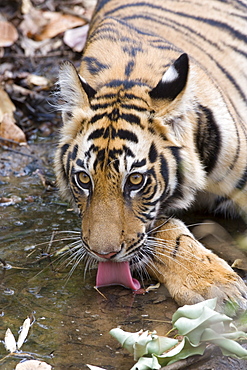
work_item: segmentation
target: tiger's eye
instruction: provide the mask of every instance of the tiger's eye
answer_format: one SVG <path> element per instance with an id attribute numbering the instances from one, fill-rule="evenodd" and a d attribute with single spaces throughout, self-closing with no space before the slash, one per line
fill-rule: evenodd
<path id="1" fill-rule="evenodd" d="M 137 186 L 142 184 L 143 182 L 143 175 L 140 173 L 133 173 L 129 176 L 128 180 L 129 178 L 129 183 L 134 186 Z"/>
<path id="2" fill-rule="evenodd" d="M 75 175 L 75 181 L 78 187 L 84 189 L 89 189 L 91 186 L 91 180 L 89 175 L 85 172 L 80 172 Z"/>
<path id="3" fill-rule="evenodd" d="M 90 177 L 84 172 L 82 172 L 78 174 L 78 177 L 79 181 L 83 184 L 88 184 L 90 181 Z"/>

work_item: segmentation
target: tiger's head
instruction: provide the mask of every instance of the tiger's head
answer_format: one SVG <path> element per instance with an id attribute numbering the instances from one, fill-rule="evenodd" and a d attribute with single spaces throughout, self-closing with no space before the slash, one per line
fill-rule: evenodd
<path id="1" fill-rule="evenodd" d="M 184 53 L 167 69 L 159 83 L 153 88 L 140 80 L 136 81 L 113 80 L 98 89 L 90 86 L 76 71 L 72 64 L 64 63 L 60 72 L 60 86 L 63 102 L 62 111 L 64 124 L 61 132 L 60 143 L 56 153 L 55 164 L 58 185 L 63 196 L 71 201 L 79 211 L 82 222 L 81 231 L 82 247 L 91 256 L 100 262 L 122 262 L 131 261 L 132 266 L 138 265 L 141 260 L 145 265 L 151 257 L 150 249 L 146 248 L 146 239 L 160 213 L 170 209 L 185 208 L 193 201 L 195 183 L 199 184 L 201 180 L 195 180 L 196 176 L 201 177 L 202 167 L 194 168 L 198 160 L 193 150 L 193 129 L 188 111 L 184 103 L 189 69 L 188 57 Z"/>

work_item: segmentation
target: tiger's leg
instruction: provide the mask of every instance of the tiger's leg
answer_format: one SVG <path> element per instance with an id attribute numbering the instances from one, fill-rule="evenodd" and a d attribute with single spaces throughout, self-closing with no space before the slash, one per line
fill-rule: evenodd
<path id="1" fill-rule="evenodd" d="M 193 304 L 206 299 L 218 297 L 218 306 L 222 306 L 224 302 L 229 301 L 235 302 L 243 309 L 247 309 L 247 288 L 243 281 L 231 268 L 225 261 L 207 249 L 198 241 L 194 237 L 187 228 L 181 221 L 174 219 L 165 220 L 163 219 L 157 221 L 152 233 L 148 238 L 148 249 L 153 252 L 153 260 L 148 267 L 149 273 L 156 278 L 167 287 L 171 295 L 179 305 L 189 304 Z"/>

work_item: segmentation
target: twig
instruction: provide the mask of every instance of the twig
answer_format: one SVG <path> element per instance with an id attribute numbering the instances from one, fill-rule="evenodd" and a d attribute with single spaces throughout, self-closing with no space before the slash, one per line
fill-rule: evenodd
<path id="1" fill-rule="evenodd" d="M 10 148 L 6 146 L 2 146 L 3 149 L 7 151 L 13 152 L 13 153 L 29 157 L 34 159 L 37 160 L 37 157 L 33 155 L 21 152 L 17 150 Z"/>

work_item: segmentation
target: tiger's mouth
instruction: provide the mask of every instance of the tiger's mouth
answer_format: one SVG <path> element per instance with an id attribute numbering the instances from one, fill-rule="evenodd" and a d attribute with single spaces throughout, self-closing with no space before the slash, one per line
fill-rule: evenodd
<path id="1" fill-rule="evenodd" d="M 120 285 L 130 289 L 134 291 L 138 291 L 141 287 L 140 282 L 136 279 L 132 277 L 131 270 L 133 271 L 133 267 L 136 265 L 140 267 L 140 263 L 145 265 L 149 259 L 148 254 L 144 247 L 145 245 L 146 234 L 143 233 L 137 236 L 139 237 L 131 246 L 135 251 L 131 253 L 131 257 L 129 261 L 123 260 L 125 261 L 121 261 L 125 253 L 122 249 L 118 252 L 111 252 L 104 254 L 92 251 L 83 239 L 83 243 L 89 253 L 94 259 L 98 260 L 98 268 L 96 278 L 96 288 L 108 286 Z"/>
<path id="2" fill-rule="evenodd" d="M 97 274 L 96 279 L 96 286 L 97 288 L 105 286 L 120 285 L 135 291 L 141 288 L 141 286 L 138 280 L 132 277 L 130 269 L 129 261 L 119 262 L 105 261 L 107 262 L 99 262 Z"/>

